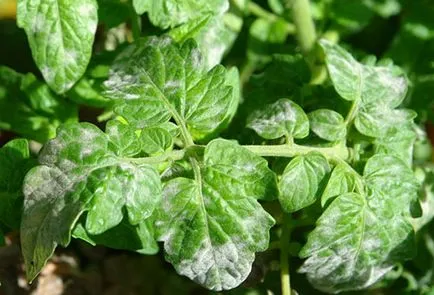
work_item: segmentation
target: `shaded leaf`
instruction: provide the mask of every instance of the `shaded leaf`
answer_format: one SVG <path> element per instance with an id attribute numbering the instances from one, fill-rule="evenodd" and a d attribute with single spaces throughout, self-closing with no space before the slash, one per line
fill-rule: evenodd
<path id="1" fill-rule="evenodd" d="M 0 66 L 0 129 L 9 130 L 15 132 L 28 138 L 43 142 L 55 136 L 57 127 L 63 122 L 77 121 L 77 107 L 64 99 L 56 95 L 49 89 L 47 85 L 37 80 L 33 74 L 22 75 L 6 67 Z"/>

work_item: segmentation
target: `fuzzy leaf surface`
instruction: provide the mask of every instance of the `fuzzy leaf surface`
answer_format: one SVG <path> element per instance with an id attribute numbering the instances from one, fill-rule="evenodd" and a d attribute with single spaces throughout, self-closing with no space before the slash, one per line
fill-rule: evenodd
<path id="1" fill-rule="evenodd" d="M 318 109 L 308 114 L 310 125 L 311 130 L 317 135 L 321 138 L 330 141 L 336 141 L 345 138 L 346 134 L 346 126 L 343 117 L 338 113 L 334 111 L 327 109 Z"/>
<path id="2" fill-rule="evenodd" d="M 407 220 L 400 215 L 396 215 L 389 218 L 383 217 L 383 212 L 379 212 L 368 204 L 365 197 L 356 193 L 345 193 L 334 200 L 317 221 L 316 228 L 309 234 L 307 242 L 300 252 L 301 257 L 308 258 L 299 270 L 307 274 L 309 281 L 317 288 L 325 292 L 332 293 L 365 288 L 376 282 L 388 271 L 392 268 L 397 260 L 407 259 L 411 256 L 413 228 Z"/>
<path id="3" fill-rule="evenodd" d="M 326 175 L 331 171 L 327 160 L 321 153 L 310 153 L 303 156 L 298 156 L 291 160 L 285 169 L 282 175 L 279 186 L 280 188 L 279 200 L 282 207 L 286 212 L 292 212 L 297 211 L 314 203 L 318 197 L 318 193 Z"/>
<path id="4" fill-rule="evenodd" d="M 254 111 L 247 119 L 247 127 L 253 129 L 262 137 L 266 139 L 275 139 L 284 136 L 299 138 L 303 138 L 307 136 L 309 132 L 309 121 L 307 116 L 301 107 L 288 99 L 280 99 L 274 103 L 266 106 L 264 109 Z"/>
<path id="5" fill-rule="evenodd" d="M 386 133 L 388 129 L 400 124 L 411 122 L 416 114 L 412 111 L 401 109 L 394 109 L 402 103 L 407 91 L 407 80 L 403 72 L 395 67 L 387 66 L 378 66 L 364 65 L 358 62 L 344 49 L 325 40 L 321 40 L 320 43 L 326 55 L 326 62 L 329 73 L 335 89 L 342 98 L 349 101 L 353 101 L 354 107 L 354 122 L 358 131 L 365 135 L 373 137 L 380 137 Z"/>
<path id="6" fill-rule="evenodd" d="M 163 192 L 163 200 L 156 223 L 159 240 L 163 241 L 167 260 L 173 264 L 178 273 L 184 275 L 210 289 L 217 291 L 234 288 L 244 281 L 250 272 L 252 263 L 256 252 L 263 251 L 268 247 L 270 227 L 274 224 L 273 218 L 263 209 L 256 199 L 264 198 L 264 194 L 270 194 L 275 184 L 275 176 L 266 166 L 266 161 L 241 147 L 235 143 L 220 139 L 209 142 L 205 150 L 204 162 L 200 172 L 195 172 L 195 179 L 181 177 L 170 180 L 165 184 Z"/>
<path id="7" fill-rule="evenodd" d="M 89 62 L 92 51 L 92 47 L 98 21 L 97 6 L 96 0 L 39 0 L 35 1 L 27 0 L 19 0 L 17 3 L 17 20 L 18 26 L 24 29 L 27 35 L 32 51 L 33 57 L 45 80 L 52 89 L 58 93 L 63 93 L 71 88 L 76 81 L 83 75 Z"/>
<path id="8" fill-rule="evenodd" d="M 65 124 L 59 129 L 57 137 L 46 144 L 41 151 L 39 158 L 40 165 L 33 168 L 26 176 L 23 189 L 25 197 L 21 227 L 21 240 L 25 265 L 28 278 L 32 280 L 39 272 L 53 252 L 57 245 L 67 246 L 70 240 L 71 232 L 80 216 L 87 210 L 86 230 L 93 234 L 100 234 L 119 224 L 122 220 L 122 209 L 126 208 L 129 222 L 134 225 L 146 220 L 151 214 L 161 197 L 161 185 L 158 173 L 151 166 L 143 164 L 138 165 L 127 162 L 118 156 L 108 136 L 95 126 L 88 123 Z"/>
<path id="9" fill-rule="evenodd" d="M 229 2 L 226 0 L 186 0 L 182 1 L 172 0 L 133 0 L 133 6 L 138 14 L 148 13 L 150 20 L 154 25 L 165 29 L 169 27 L 174 27 L 201 16 L 211 13 L 218 15 L 227 10 L 229 6 Z"/>
<path id="10" fill-rule="evenodd" d="M 214 132 L 228 117 L 231 111 L 234 100 L 238 101 L 239 93 L 234 90 L 232 78 L 223 66 L 219 65 L 209 71 L 205 70 L 205 64 L 195 42 L 191 40 L 185 42 L 180 46 L 176 45 L 170 37 L 150 37 L 139 41 L 131 45 L 121 54 L 112 67 L 109 80 L 105 82 L 106 89 L 106 96 L 117 100 L 118 105 L 114 110 L 131 124 L 139 128 L 155 126 L 168 121 L 172 117 L 182 129 L 187 128 L 194 138 L 198 139 Z"/>

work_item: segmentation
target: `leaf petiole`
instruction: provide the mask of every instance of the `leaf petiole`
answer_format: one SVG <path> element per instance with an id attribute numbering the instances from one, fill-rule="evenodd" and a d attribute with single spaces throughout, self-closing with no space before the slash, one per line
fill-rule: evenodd
<path id="1" fill-rule="evenodd" d="M 333 147 L 320 147 L 302 146 L 295 144 L 288 145 L 284 144 L 282 145 L 244 145 L 243 147 L 258 155 L 266 157 L 293 157 L 307 154 L 310 152 L 318 152 L 324 155 L 328 160 L 332 161 L 349 160 L 350 158 L 350 149 L 345 146 L 341 144 L 337 145 Z"/>

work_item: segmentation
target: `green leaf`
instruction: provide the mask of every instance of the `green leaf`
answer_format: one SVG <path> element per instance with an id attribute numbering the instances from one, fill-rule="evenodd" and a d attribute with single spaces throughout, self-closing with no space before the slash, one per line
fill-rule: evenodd
<path id="1" fill-rule="evenodd" d="M 360 111 L 359 115 L 355 119 L 355 125 L 359 132 L 365 135 L 373 137 L 385 136 L 389 129 L 393 128 L 398 125 L 402 125 L 407 124 L 413 121 L 417 114 L 411 110 L 402 109 L 396 110 L 386 109 L 380 110 L 374 106 L 368 107 Z"/>
<path id="2" fill-rule="evenodd" d="M 79 81 L 67 92 L 67 96 L 73 101 L 77 103 L 99 108 L 110 107 L 113 101 L 107 98 L 102 95 L 103 90 L 103 82 L 108 78 L 110 66 L 123 47 L 121 46 L 114 51 L 103 51 L 103 52 L 94 54 L 91 59 L 85 73 Z"/>
<path id="3" fill-rule="evenodd" d="M 234 81 L 228 80 L 233 78 L 223 66 L 219 65 L 207 72 L 200 53 L 193 40 L 186 41 L 180 48 L 168 37 L 157 38 L 151 37 L 146 39 L 142 39 L 128 47 L 115 62 L 112 68 L 109 80 L 104 83 L 107 88 L 106 96 L 117 100 L 118 105 L 114 110 L 131 124 L 139 128 L 156 126 L 167 121 L 172 117 L 180 128 L 183 133 L 187 132 L 185 127 L 197 140 L 216 131 L 228 118 L 235 100 L 239 100 L 239 93 L 232 88 Z"/>
<path id="4" fill-rule="evenodd" d="M 330 171 L 330 168 L 327 160 L 321 153 L 308 153 L 310 154 L 295 157 L 286 167 L 282 175 L 279 186 L 280 186 L 280 191 L 279 200 L 282 207 L 286 212 L 294 212 L 304 208 L 314 203 L 317 199 L 323 182 Z"/>
<path id="5" fill-rule="evenodd" d="M 394 109 L 402 103 L 407 91 L 407 81 L 402 71 L 395 67 L 391 66 L 374 66 L 364 65 L 358 62 L 344 49 L 325 40 L 321 40 L 320 43 L 325 52 L 327 67 L 335 89 L 342 98 L 346 100 L 353 101 L 353 108 L 355 124 L 358 131 L 365 135 L 373 137 L 380 137 L 387 133 L 388 129 L 400 124 L 413 121 L 415 114 L 413 111 Z"/>
<path id="6" fill-rule="evenodd" d="M 346 134 L 346 126 L 343 117 L 338 113 L 334 111 L 327 109 L 318 109 L 308 114 L 310 125 L 311 130 L 317 135 L 321 138 L 330 141 L 335 141 L 340 140 L 345 138 Z"/>
<path id="7" fill-rule="evenodd" d="M 79 0 L 75 1 L 67 0 L 39 0 L 35 1 L 25 0 L 19 0 L 17 3 L 17 22 L 18 26 L 24 29 L 27 35 L 32 51 L 33 57 L 42 74 L 50 87 L 58 93 L 63 93 L 70 89 L 77 80 L 84 74 L 91 55 L 93 42 L 98 20 L 97 11 L 97 4 L 95 0 Z"/>
<path id="8" fill-rule="evenodd" d="M 364 186 L 362 177 L 346 163 L 342 162 L 335 166 L 324 190 L 321 199 L 321 205 L 324 207 L 329 200 L 342 194 L 354 192 L 363 194 L 364 190 Z"/>
<path id="9" fill-rule="evenodd" d="M 146 165 L 136 165 L 121 163 L 120 164 L 95 169 L 87 175 L 86 186 L 87 193 L 93 196 L 88 205 L 89 210 L 86 220 L 86 230 L 91 234 L 95 235 L 100 234 L 117 225 L 123 220 L 123 208 L 125 207 L 128 213 L 129 224 L 136 225 L 143 221 L 150 216 L 160 200 L 161 191 L 159 174 L 153 167 Z"/>
<path id="10" fill-rule="evenodd" d="M 173 146 L 173 139 L 171 134 L 165 129 L 161 127 L 149 127 L 151 128 L 146 128 L 141 131 L 140 139 L 142 143 L 142 147 L 143 151 L 150 155 L 162 154 L 166 151 L 171 149 Z"/>
<path id="11" fill-rule="evenodd" d="M 165 184 L 163 192 L 163 200 L 156 223 L 158 239 L 163 241 L 167 260 L 173 264 L 177 272 L 190 278 L 211 290 L 217 291 L 234 288 L 244 281 L 250 272 L 252 263 L 256 252 L 266 250 L 269 242 L 269 229 L 274 224 L 274 220 L 260 205 L 256 199 L 263 198 L 265 193 L 269 193 L 269 184 L 275 182 L 274 174 L 266 167 L 266 161 L 232 142 L 219 139 L 211 142 L 206 146 L 203 166 L 199 171 L 195 170 L 195 179 L 181 178 L 172 179 Z"/>
<path id="12" fill-rule="evenodd" d="M 303 138 L 307 136 L 309 132 L 309 121 L 307 116 L 301 107 L 288 99 L 281 99 L 276 102 L 252 113 L 247 120 L 247 127 L 253 129 L 262 137 L 266 139 L 275 139 L 284 136 L 296 138 Z"/>
<path id="13" fill-rule="evenodd" d="M 43 142 L 55 136 L 57 127 L 63 122 L 77 121 L 77 107 L 54 94 L 47 85 L 37 80 L 33 74 L 22 75 L 6 67 L 0 66 L 0 129 L 9 130 L 15 132 L 28 138 Z"/>
<path id="14" fill-rule="evenodd" d="M 382 210 L 388 215 L 393 214 L 408 213 L 411 203 L 417 199 L 417 193 L 419 186 L 412 170 L 407 164 L 395 156 L 380 154 L 376 154 L 367 161 L 364 170 L 364 179 L 367 187 L 376 195 L 382 195 L 382 198 L 374 198 L 371 203 L 378 201 L 375 206 Z"/>
<path id="15" fill-rule="evenodd" d="M 115 149 L 118 156 L 130 157 L 136 155 L 141 151 L 142 147 L 141 143 L 138 136 L 137 136 L 134 128 L 127 124 L 122 123 L 118 120 L 111 120 L 107 122 L 105 133 L 109 136 L 111 142 L 115 145 Z"/>
<path id="16" fill-rule="evenodd" d="M 221 14 L 228 9 L 229 5 L 228 0 L 186 0 L 182 1 L 172 0 L 133 0 L 133 4 L 135 9 L 138 14 L 148 13 L 150 21 L 155 25 L 164 29 L 182 24 L 209 13 L 217 14 Z"/>
<path id="17" fill-rule="evenodd" d="M 366 288 L 376 282 L 387 272 L 392 269 L 396 262 L 411 257 L 413 230 L 408 221 L 398 214 L 387 218 L 368 203 L 364 196 L 356 193 L 346 193 L 336 198 L 317 221 L 316 228 L 309 234 L 307 243 L 300 252 L 300 256 L 304 258 L 308 257 L 300 269 L 301 272 L 306 273 L 309 280 L 314 286 L 324 292 L 333 293 Z M 377 194 L 376 198 L 381 198 Z"/>
<path id="18" fill-rule="evenodd" d="M 121 223 L 124 206 L 130 223 L 135 224 L 140 223 L 150 216 L 161 196 L 161 186 L 158 173 L 151 166 L 143 164 L 138 165 L 130 163 L 119 157 L 109 137 L 96 127 L 87 123 L 79 124 L 67 124 L 59 128 L 57 137 L 46 144 L 41 151 L 39 158 L 40 165 L 30 170 L 25 179 L 23 189 L 25 197 L 23 217 L 21 225 L 21 240 L 27 275 L 30 280 L 36 276 L 54 251 L 57 245 L 65 246 L 69 244 L 72 229 L 79 218 L 85 211 L 89 211 L 86 222 L 86 231 L 97 235 Z"/>
<path id="19" fill-rule="evenodd" d="M 373 11 L 366 5 L 365 1 L 353 1 L 337 0 L 333 0 L 330 6 L 326 9 L 330 11 L 330 17 L 333 21 L 332 24 L 332 28 L 339 31 L 341 33 L 347 33 L 359 31 L 368 25 L 374 15 Z"/>
<path id="20" fill-rule="evenodd" d="M 265 64 L 271 60 L 271 54 L 279 52 L 281 46 L 286 40 L 288 33 L 287 22 L 281 18 L 276 18 L 276 20 L 270 20 L 261 18 L 257 18 L 251 25 L 249 31 L 249 36 L 247 48 L 247 57 L 252 63 L 259 64 Z"/>
<path id="21" fill-rule="evenodd" d="M 128 222 L 123 221 L 116 226 L 99 235 L 92 235 L 87 232 L 86 229 L 82 223 L 78 223 L 72 232 L 72 236 L 83 240 L 93 245 L 103 245 L 111 248 L 125 250 L 135 251 L 141 254 L 150 254 L 148 255 L 156 254 L 159 250 L 158 245 L 154 238 L 154 228 L 150 218 L 136 225 L 132 225 Z"/>
<path id="22" fill-rule="evenodd" d="M 221 62 L 223 56 L 231 47 L 242 27 L 242 18 L 236 16 L 232 14 L 217 15 L 207 14 L 195 19 L 194 19 L 184 24 L 169 31 L 168 35 L 174 39 L 177 43 L 182 43 L 192 37 L 197 42 L 204 59 L 207 69 L 210 69 Z M 225 24 L 225 23 L 228 18 L 235 24 L 229 28 Z"/>
<path id="23" fill-rule="evenodd" d="M 390 128 L 387 132 L 384 137 L 377 138 L 374 143 L 375 153 L 382 153 L 391 155 L 395 156 L 399 158 L 403 161 L 409 166 L 411 166 L 413 159 L 413 146 L 416 140 L 416 133 L 413 129 L 412 125 L 408 124 Z"/>
<path id="24" fill-rule="evenodd" d="M 0 149 L 0 225 L 1 223 L 12 229 L 18 229 L 20 224 L 23 199 L 22 188 L 22 183 L 25 175 L 35 162 L 30 158 L 28 142 L 24 139 L 15 139 L 10 141 L 2 147 Z"/>

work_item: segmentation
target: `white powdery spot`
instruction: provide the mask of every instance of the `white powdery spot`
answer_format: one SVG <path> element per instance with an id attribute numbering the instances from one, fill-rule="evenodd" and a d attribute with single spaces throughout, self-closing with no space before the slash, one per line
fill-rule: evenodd
<path id="1" fill-rule="evenodd" d="M 199 50 L 195 48 L 196 49 L 192 49 L 191 54 L 191 59 L 193 66 L 193 67 L 198 68 L 202 67 L 201 66 L 201 54 Z"/>
<path id="2" fill-rule="evenodd" d="M 89 22 L 88 28 L 88 32 L 92 35 L 94 35 L 96 31 L 97 27 L 97 21 L 95 20 L 93 20 Z"/>
<path id="3" fill-rule="evenodd" d="M 55 73 L 52 69 L 47 66 L 44 66 L 40 69 L 43 76 L 46 81 L 52 81 L 54 79 Z"/>
<path id="4" fill-rule="evenodd" d="M 46 17 L 44 14 L 40 13 L 38 14 L 37 14 L 34 20 L 33 26 L 32 29 L 33 33 L 35 34 L 43 31 L 46 23 Z"/>
<path id="5" fill-rule="evenodd" d="M 93 5 L 89 3 L 84 3 L 78 7 L 78 12 L 81 17 L 85 18 L 91 16 L 95 14 L 95 9 L 94 5 Z"/>
<path id="6" fill-rule="evenodd" d="M 69 90 L 74 84 L 74 82 L 69 82 L 65 84 L 64 88 L 65 90 Z"/>
<path id="7" fill-rule="evenodd" d="M 176 88 L 181 86 L 181 84 L 179 80 L 170 80 L 165 83 L 165 87 L 166 89 L 169 88 Z"/>
<path id="8" fill-rule="evenodd" d="M 177 271 L 181 274 L 186 276 L 212 290 L 217 291 L 231 289 L 243 282 L 250 272 L 252 263 L 254 259 L 254 254 L 244 249 L 238 249 L 232 242 L 228 242 L 222 245 L 214 246 L 209 241 L 204 243 L 201 249 L 196 252 L 193 258 L 182 260 L 176 267 Z"/>
<path id="9" fill-rule="evenodd" d="M 77 52 L 73 49 L 65 49 L 65 63 L 68 64 L 76 64 L 77 62 Z"/>

